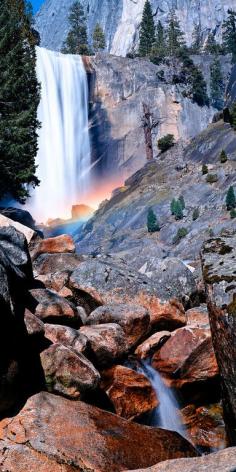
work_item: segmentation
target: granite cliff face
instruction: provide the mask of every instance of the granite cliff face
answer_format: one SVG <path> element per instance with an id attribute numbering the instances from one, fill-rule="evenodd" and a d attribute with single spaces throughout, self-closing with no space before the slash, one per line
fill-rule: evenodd
<path id="1" fill-rule="evenodd" d="M 154 155 L 158 155 L 157 139 L 168 133 L 173 134 L 177 140 L 188 141 L 204 130 L 211 121 L 217 110 L 212 107 L 201 107 L 185 96 L 186 84 L 173 84 L 175 75 L 181 77 L 181 64 L 176 60 L 169 65 L 163 64 L 158 66 L 148 61 L 137 58 L 133 59 L 118 57 L 106 54 L 99 54 L 94 57 L 88 59 L 87 68 L 92 72 L 90 78 L 91 122 L 90 133 L 93 143 L 94 161 L 99 160 L 99 165 L 105 172 L 113 175 L 118 173 L 122 178 L 126 178 L 143 166 L 146 162 L 144 131 L 142 127 L 143 106 L 145 102 L 153 116 L 153 120 L 159 120 L 159 125 L 153 130 L 153 139 Z M 202 71 L 208 87 L 208 95 L 210 95 L 210 67 L 214 56 L 193 56 L 194 61 Z M 227 56 L 221 56 L 221 66 L 224 76 L 224 81 L 226 86 L 231 68 L 231 58 Z"/>
<path id="2" fill-rule="evenodd" d="M 99 22 L 106 32 L 107 48 L 112 54 L 124 56 L 130 51 L 137 42 L 139 31 L 139 27 L 145 0 L 81 0 L 88 17 L 88 27 L 90 39 L 96 23 Z M 187 42 L 191 43 L 193 29 L 195 25 L 201 24 L 203 35 L 204 38 L 211 30 L 215 35 L 216 39 L 220 40 L 222 22 L 226 15 L 229 8 L 236 10 L 236 0 L 206 0 L 152 0 L 153 11 L 155 20 L 166 21 L 170 9 L 174 7 L 181 23 L 182 28 L 185 33 Z M 68 31 L 68 12 L 74 0 L 45 0 L 45 1 L 39 12 L 36 16 L 35 25 L 41 36 L 41 46 L 55 50 L 60 50 L 62 43 L 65 38 Z"/>

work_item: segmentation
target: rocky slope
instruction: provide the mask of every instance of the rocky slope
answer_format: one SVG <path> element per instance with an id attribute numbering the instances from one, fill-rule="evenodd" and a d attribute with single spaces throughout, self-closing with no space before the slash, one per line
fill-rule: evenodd
<path id="1" fill-rule="evenodd" d="M 90 39 L 97 21 L 101 24 L 106 33 L 107 45 L 108 49 L 112 54 L 125 56 L 137 42 L 138 32 L 145 0 L 83 0 L 81 1 L 88 16 L 88 27 Z M 221 35 L 221 26 L 229 8 L 236 10 L 236 0 L 220 0 L 217 2 L 210 0 L 206 2 L 199 0 L 194 1 L 184 0 L 177 0 L 169 2 L 165 0 L 152 0 L 153 11 L 155 20 L 159 20 L 166 21 L 170 9 L 174 7 L 179 18 L 182 28 L 185 33 L 187 42 L 191 44 L 192 33 L 195 25 L 200 24 L 205 38 L 211 30 L 215 35 L 218 40 Z M 46 0 L 35 18 L 35 25 L 41 36 L 41 46 L 56 50 L 60 49 L 68 31 L 68 23 L 67 19 L 70 6 L 73 4 L 73 0 Z"/>
<path id="2" fill-rule="evenodd" d="M 98 166 L 103 172 L 119 179 L 119 177 L 126 178 L 144 165 L 146 161 L 144 132 L 142 127 L 143 105 L 145 103 L 153 115 L 153 120 L 159 120 L 159 125 L 153 130 L 153 138 L 154 154 L 157 154 L 157 139 L 168 133 L 173 134 L 177 140 L 187 141 L 198 134 L 208 126 L 217 110 L 212 107 L 201 107 L 185 97 L 186 85 L 181 83 L 174 85 L 177 77 L 181 78 L 181 64 L 177 59 L 168 64 L 155 65 L 148 61 L 137 59 L 122 58 L 105 54 L 100 54 L 86 60 L 86 66 L 89 72 L 90 84 L 90 123 L 90 134 L 93 145 L 93 159 L 99 162 Z M 208 87 L 208 93 L 210 97 L 210 68 L 214 57 L 210 55 L 193 57 L 194 62 L 199 66 L 202 71 Z M 231 69 L 231 58 L 223 55 L 220 59 L 225 86 L 227 84 Z"/>

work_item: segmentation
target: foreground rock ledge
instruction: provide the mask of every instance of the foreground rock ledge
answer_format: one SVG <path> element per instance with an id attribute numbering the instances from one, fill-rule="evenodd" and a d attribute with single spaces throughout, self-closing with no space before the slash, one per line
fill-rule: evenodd
<path id="1" fill-rule="evenodd" d="M 184 439 L 176 433 L 147 427 L 132 423 L 79 401 L 75 402 L 43 392 L 30 398 L 23 409 L 15 418 L 5 419 L 0 424 L 0 438 L 3 443 L 8 443 L 5 449 L 0 447 L 0 465 L 4 464 L 6 469 L 12 471 L 37 472 L 43 470 L 57 471 L 61 470 L 71 472 L 75 470 L 90 472 L 120 472 L 126 469 L 145 468 L 164 460 L 183 457 L 192 457 L 197 455 L 195 449 Z M 45 457 L 45 469 L 39 469 L 33 458 L 39 457 L 38 453 Z M 17 451 L 17 461 L 6 465 L 9 460 Z M 24 469 L 20 468 L 19 463 L 27 456 L 27 462 Z M 53 464 L 47 470 L 47 462 Z M 56 464 L 61 464 L 61 469 L 57 468 Z"/>

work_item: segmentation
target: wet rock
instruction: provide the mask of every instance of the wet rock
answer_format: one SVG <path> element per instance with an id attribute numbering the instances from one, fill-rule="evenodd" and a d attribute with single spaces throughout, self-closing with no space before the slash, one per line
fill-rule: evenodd
<path id="1" fill-rule="evenodd" d="M 54 324 L 58 323 L 63 324 L 67 324 L 70 326 L 79 326 L 80 322 L 79 316 L 75 306 L 70 302 L 52 291 L 47 289 L 32 289 L 30 291 L 31 297 L 30 304 L 36 315 L 39 319 L 45 322 Z"/>
<path id="2" fill-rule="evenodd" d="M 75 470 L 110 472 L 120 472 L 126 469 L 133 469 L 149 467 L 154 464 L 171 458 L 186 457 L 191 457 L 197 454 L 193 447 L 184 439 L 175 433 L 159 429 L 142 426 L 128 421 L 79 401 L 76 402 L 44 392 L 30 398 L 19 414 L 14 418 L 3 420 L 0 424 L 0 439 L 6 439 L 15 446 L 20 445 L 34 453 L 39 453 L 52 461 L 60 462 L 64 465 L 74 466 Z"/>
<path id="3" fill-rule="evenodd" d="M 113 404 L 116 412 L 119 416 L 128 419 L 134 419 L 140 416 L 141 414 L 149 412 L 158 406 L 158 400 L 154 391 L 148 379 L 144 375 L 126 367 L 118 365 L 113 367 L 112 368 L 102 372 L 102 382 L 101 386 L 106 392 Z"/>
<path id="4" fill-rule="evenodd" d="M 78 331 L 72 328 L 65 326 L 50 324 L 44 324 L 45 333 L 45 337 L 54 344 L 58 343 L 71 348 L 76 353 L 85 353 L 88 348 L 88 339 L 82 334 Z"/>
<path id="5" fill-rule="evenodd" d="M 231 444 L 236 444 L 236 378 L 235 374 L 236 368 L 236 273 L 235 269 L 236 249 L 236 235 L 214 239 L 207 241 L 203 247 L 201 254 L 203 274 L 207 295 L 212 338 L 221 376 L 222 382 L 224 414 L 228 433 Z"/>
<path id="6" fill-rule="evenodd" d="M 45 332 L 45 326 L 43 322 L 36 316 L 27 309 L 25 311 L 24 317 L 24 321 L 27 332 L 30 337 L 43 337 Z"/>
<path id="7" fill-rule="evenodd" d="M 183 423 L 187 431 L 187 434 L 189 438 L 197 448 L 201 448 L 206 451 L 219 450 L 227 447 L 227 441 L 222 407 L 218 404 L 207 406 L 196 406 L 192 404 L 185 407 L 181 412 L 183 420 Z"/>
<path id="8" fill-rule="evenodd" d="M 33 260 L 35 259 L 42 254 L 47 253 L 47 254 L 64 253 L 74 253 L 75 251 L 75 246 L 72 237 L 68 235 L 63 235 L 52 238 L 45 239 L 41 241 L 35 246 L 31 252 L 31 255 Z"/>
<path id="9" fill-rule="evenodd" d="M 92 353 L 96 362 L 100 366 L 106 366 L 113 363 L 119 359 L 127 353 L 128 347 L 125 334 L 123 330 L 119 325 L 114 323 L 104 324 L 91 326 L 87 326 L 81 327 L 79 331 L 89 340 L 90 345 Z"/>
<path id="10" fill-rule="evenodd" d="M 186 459 L 171 460 L 165 461 L 155 466 L 144 469 L 133 470 L 132 472 L 198 472 L 234 472 L 236 465 L 236 448 L 229 448 L 222 451 L 203 456 L 198 458 Z M 131 472 L 130 470 L 125 472 Z"/>
<path id="11" fill-rule="evenodd" d="M 44 372 L 45 380 L 48 391 L 62 395 L 74 399 L 80 398 L 82 394 L 88 390 L 95 389 L 98 385 L 100 378 L 98 371 L 94 367 L 91 362 L 80 353 L 76 353 L 71 349 L 60 344 L 52 344 L 49 348 L 42 352 L 40 356 L 42 367 Z"/>
<path id="12" fill-rule="evenodd" d="M 136 345 L 138 341 L 144 337 L 148 331 L 150 323 L 150 316 L 147 310 L 141 306 L 121 304 L 117 305 L 106 305 L 98 308 L 90 314 L 86 321 L 86 325 L 94 325 L 108 323 L 116 323 L 120 325 L 124 330 L 129 347 Z"/>
<path id="13" fill-rule="evenodd" d="M 171 333 L 168 331 L 161 331 L 156 333 L 151 336 L 141 344 L 139 345 L 135 351 L 135 355 L 141 359 L 145 359 L 152 356 L 154 352 L 158 351 L 165 343 L 171 336 Z"/>

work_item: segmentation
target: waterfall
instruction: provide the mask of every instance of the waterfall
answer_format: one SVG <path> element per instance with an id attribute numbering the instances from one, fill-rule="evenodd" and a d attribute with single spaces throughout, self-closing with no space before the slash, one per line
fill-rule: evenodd
<path id="1" fill-rule="evenodd" d="M 182 436 L 186 436 L 186 432 L 182 424 L 181 419 L 179 413 L 179 405 L 177 400 L 172 390 L 165 385 L 159 373 L 146 362 L 143 362 L 141 366 L 137 369 L 147 377 L 151 383 L 155 392 L 160 403 L 158 407 L 154 411 L 153 416 L 151 420 L 151 426 L 157 426 L 169 430 L 175 431 L 182 435 Z"/>
<path id="2" fill-rule="evenodd" d="M 33 215 L 38 222 L 45 222 L 50 218 L 70 218 L 72 205 L 84 200 L 89 189 L 91 163 L 88 124 L 88 92 L 86 72 L 81 57 L 74 55 L 66 55 L 37 47 L 37 73 L 38 79 L 41 84 L 41 99 L 38 111 L 38 118 L 41 123 L 41 127 L 39 131 L 38 150 L 36 161 L 38 167 L 37 175 L 41 183 L 32 193 L 32 197 L 29 206 Z"/>

